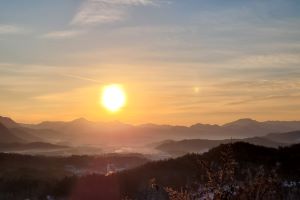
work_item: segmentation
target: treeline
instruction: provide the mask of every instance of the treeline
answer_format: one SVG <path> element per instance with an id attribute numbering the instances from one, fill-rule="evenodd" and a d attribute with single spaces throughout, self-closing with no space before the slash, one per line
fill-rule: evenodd
<path id="1" fill-rule="evenodd" d="M 88 170 L 101 172 L 105 174 L 107 165 L 112 164 L 118 168 L 131 168 L 139 166 L 149 161 L 148 159 L 143 156 L 139 154 L 110 154 L 95 156 L 80 156 L 58 157 L 37 156 L 14 154 L 0 153 L 0 179 L 15 179 L 20 178 L 24 176 L 37 179 L 45 179 L 45 180 L 54 178 L 57 179 L 61 179 L 67 176 L 72 176 L 74 173 L 67 169 L 71 167 L 80 170 Z"/>
<path id="2" fill-rule="evenodd" d="M 82 177 L 70 176 L 59 179 L 53 178 L 43 179 L 27 176 L 26 171 L 18 178 L 9 178 L 9 176 L 0 179 L 0 199 L 45 199 L 49 195 L 55 199 L 65 199 L 72 200 L 87 199 L 91 200 L 106 199 L 110 200 L 127 199 L 147 199 L 147 195 L 163 195 L 163 193 L 169 194 L 169 199 L 181 199 L 186 200 L 195 198 L 200 195 L 213 195 L 213 199 L 236 199 L 237 195 L 243 195 L 243 199 L 250 199 L 253 197 L 247 194 L 256 194 L 259 199 L 294 199 L 299 197 L 300 171 L 300 145 L 295 145 L 278 149 L 262 147 L 239 142 L 240 143 L 221 145 L 202 155 L 194 154 L 190 154 L 176 159 L 172 159 L 161 161 L 151 162 L 136 168 L 128 170 L 108 176 L 94 174 Z"/>

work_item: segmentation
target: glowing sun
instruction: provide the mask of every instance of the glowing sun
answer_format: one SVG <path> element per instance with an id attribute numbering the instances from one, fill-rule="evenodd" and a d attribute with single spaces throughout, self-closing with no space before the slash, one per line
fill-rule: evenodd
<path id="1" fill-rule="evenodd" d="M 104 107 L 108 110 L 112 112 L 116 112 L 120 110 L 121 108 L 125 106 L 126 102 L 126 95 L 124 90 L 122 86 L 117 84 L 111 84 L 113 85 L 108 85 L 104 87 L 102 93 L 101 98 L 101 102 Z"/>

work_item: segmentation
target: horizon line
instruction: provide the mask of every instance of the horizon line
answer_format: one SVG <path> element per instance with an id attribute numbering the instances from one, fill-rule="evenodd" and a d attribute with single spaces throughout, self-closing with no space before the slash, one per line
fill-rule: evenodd
<path id="1" fill-rule="evenodd" d="M 255 121 L 259 123 L 270 122 L 300 122 L 300 120 L 274 120 L 270 119 L 270 120 L 261 121 L 248 117 L 243 118 L 239 118 L 235 120 L 220 124 L 221 123 L 203 123 L 199 122 L 188 125 L 172 124 L 168 124 L 164 123 L 160 124 L 160 123 L 147 122 L 143 123 L 139 123 L 135 124 L 136 123 L 131 123 L 123 122 L 119 120 L 103 121 L 98 121 L 90 120 L 85 117 L 78 117 L 71 120 L 46 120 L 29 123 L 22 122 L 16 121 L 12 117 L 0 115 L 0 118 L 8 118 L 15 122 L 19 124 L 30 125 L 37 125 L 46 122 L 61 122 L 65 123 L 72 122 L 78 120 L 85 120 L 94 123 L 115 123 L 115 122 L 126 125 L 137 126 L 149 125 L 166 126 L 171 126 L 176 127 L 174 126 L 192 127 L 192 126 L 201 124 L 204 125 L 212 125 L 223 126 L 230 123 L 236 122 L 242 120 L 248 120 Z"/>

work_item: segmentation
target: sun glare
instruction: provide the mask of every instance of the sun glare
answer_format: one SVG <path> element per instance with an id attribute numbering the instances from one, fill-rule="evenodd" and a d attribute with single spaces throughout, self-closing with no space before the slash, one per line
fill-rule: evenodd
<path id="1" fill-rule="evenodd" d="M 121 108 L 125 106 L 126 102 L 126 95 L 124 90 L 121 85 L 116 84 L 112 84 L 104 87 L 102 92 L 101 101 L 102 105 L 108 110 L 112 112 L 116 112 L 120 110 Z"/>

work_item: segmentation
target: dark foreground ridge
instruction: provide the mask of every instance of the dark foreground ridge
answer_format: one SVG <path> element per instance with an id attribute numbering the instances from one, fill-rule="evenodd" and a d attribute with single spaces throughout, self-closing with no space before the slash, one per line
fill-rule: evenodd
<path id="1" fill-rule="evenodd" d="M 300 144 L 276 149 L 253 145 L 239 141 L 238 143 L 221 145 L 203 154 L 189 154 L 179 158 L 153 162 L 148 163 L 132 169 L 108 175 L 94 174 L 78 176 L 73 175 L 67 176 L 48 173 L 39 174 L 37 172 L 43 169 L 43 164 L 47 167 L 47 162 L 39 163 L 39 170 L 33 166 L 28 166 L 17 173 L 10 173 L 9 170 L 5 172 L 1 171 L 0 185 L 0 199 L 44 199 L 48 196 L 54 199 L 67 199 L 75 200 L 84 199 L 95 200 L 102 199 L 115 200 L 124 198 L 131 199 L 175 199 L 183 194 L 177 191 L 185 191 L 185 194 L 192 196 L 211 195 L 216 198 L 219 195 L 225 195 L 233 197 L 228 199 L 251 199 L 251 194 L 258 195 L 259 199 L 297 199 L 300 195 L 299 191 L 300 171 Z M 0 157 L 1 162 L 5 162 L 8 158 L 7 154 L 1 154 Z M 27 160 L 25 157 L 16 155 L 14 163 L 19 159 Z M 234 197 L 232 194 L 239 195 Z"/>

